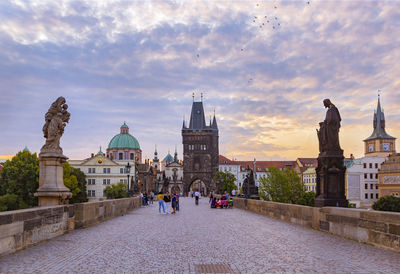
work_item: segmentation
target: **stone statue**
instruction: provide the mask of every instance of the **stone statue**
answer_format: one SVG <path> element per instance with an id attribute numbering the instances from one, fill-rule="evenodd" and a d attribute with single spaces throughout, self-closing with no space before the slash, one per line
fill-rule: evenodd
<path id="1" fill-rule="evenodd" d="M 69 189 L 64 185 L 63 176 L 63 165 L 68 158 L 64 155 L 61 147 L 60 146 L 60 139 L 64 132 L 64 129 L 70 118 L 70 114 L 67 110 L 68 106 L 64 97 L 59 97 L 50 107 L 45 116 L 45 123 L 42 130 L 46 141 L 39 154 L 39 164 L 40 168 L 39 175 L 39 187 L 35 195 L 39 201 L 39 206 L 45 206 L 65 204 L 72 195 Z"/>
<path id="2" fill-rule="evenodd" d="M 68 106 L 64 97 L 59 97 L 55 102 L 54 101 L 45 116 L 45 123 L 43 127 L 43 133 L 46 140 L 46 144 L 41 148 L 41 153 L 45 153 L 48 152 L 62 154 L 62 150 L 60 146 L 60 139 L 63 133 L 64 133 L 64 129 L 70 118 L 70 114 L 67 110 Z"/>
<path id="3" fill-rule="evenodd" d="M 319 147 L 320 153 L 327 151 L 339 151 L 341 150 L 339 142 L 339 133 L 341 118 L 340 114 L 336 106 L 331 103 L 330 99 L 325 99 L 323 102 L 325 108 L 328 108 L 324 122 L 320 122 L 320 130 L 317 129 L 317 133 L 319 141 Z"/>
<path id="4" fill-rule="evenodd" d="M 249 167 L 251 166 L 247 166 L 247 171 L 246 178 L 244 179 L 242 188 L 243 194 L 245 197 L 253 199 L 259 199 L 258 191 L 258 187 L 255 184 L 254 175 L 253 170 Z"/>
<path id="5" fill-rule="evenodd" d="M 345 171 L 343 151 L 340 147 L 339 140 L 339 133 L 341 117 L 337 108 L 334 106 L 328 98 L 323 101 L 325 108 L 328 108 L 325 120 L 320 123 L 320 128 L 317 132 L 319 143 L 319 148 L 318 165 L 316 169 L 317 179 L 317 186 L 316 191 L 315 206 L 319 207 L 328 206 L 335 206 L 346 207 L 347 203 L 345 195 Z"/>

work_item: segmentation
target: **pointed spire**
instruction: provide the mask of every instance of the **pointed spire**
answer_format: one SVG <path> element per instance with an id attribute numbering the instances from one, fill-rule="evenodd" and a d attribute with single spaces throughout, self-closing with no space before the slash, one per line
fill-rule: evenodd
<path id="1" fill-rule="evenodd" d="M 155 145 L 155 150 L 154 155 L 153 162 L 158 162 L 159 161 L 158 158 L 157 145 Z"/>
<path id="2" fill-rule="evenodd" d="M 373 139 L 393 139 L 395 138 L 391 136 L 386 133 L 385 128 L 385 120 L 384 113 L 381 107 L 380 100 L 380 93 L 379 95 L 380 89 L 378 92 L 378 97 L 377 108 L 375 112 L 374 113 L 374 117 L 373 124 L 374 130 L 371 136 L 366 139 L 365 141 Z"/>
<path id="3" fill-rule="evenodd" d="M 183 122 L 182 129 L 185 129 L 186 128 L 185 121 L 185 116 L 183 116 Z"/>
<path id="4" fill-rule="evenodd" d="M 214 111 L 214 116 L 212 124 L 211 128 L 212 126 L 212 129 L 217 130 L 218 130 L 218 129 L 215 113 L 215 108 Z"/>
<path id="5" fill-rule="evenodd" d="M 178 162 L 178 155 L 177 150 L 177 146 L 175 145 L 174 161 L 174 162 Z"/>

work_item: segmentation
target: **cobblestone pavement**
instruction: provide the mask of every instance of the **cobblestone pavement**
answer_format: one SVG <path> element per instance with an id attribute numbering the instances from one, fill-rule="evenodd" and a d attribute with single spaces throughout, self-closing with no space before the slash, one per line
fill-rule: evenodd
<path id="1" fill-rule="evenodd" d="M 359 243 L 307 228 L 237 209 L 210 209 L 206 199 L 202 199 L 199 206 L 195 206 L 193 198 L 181 198 L 181 211 L 175 215 L 158 214 L 158 204 L 135 210 L 131 213 L 85 229 L 76 230 L 68 234 L 0 259 L 0 273 L 57 273 L 64 272 L 87 273 L 194 273 L 200 269 L 206 269 L 215 264 L 226 264 L 219 269 L 231 269 L 235 272 L 250 273 L 400 273 L 400 254 Z"/>

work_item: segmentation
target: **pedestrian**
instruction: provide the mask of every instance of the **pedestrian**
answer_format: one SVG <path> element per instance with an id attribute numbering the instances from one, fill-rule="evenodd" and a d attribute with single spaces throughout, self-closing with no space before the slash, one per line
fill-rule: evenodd
<path id="1" fill-rule="evenodd" d="M 212 201 L 214 197 L 214 194 L 213 189 L 210 193 L 210 196 L 209 199 L 210 197 L 209 202 L 210 204 L 211 202 Z"/>
<path id="2" fill-rule="evenodd" d="M 142 191 L 140 195 L 141 196 L 142 204 L 143 207 L 144 205 L 144 195 Z"/>
<path id="3" fill-rule="evenodd" d="M 153 204 L 154 197 L 154 193 L 155 192 L 151 191 L 150 196 L 150 203 Z"/>
<path id="4" fill-rule="evenodd" d="M 194 195 L 194 191 L 191 191 L 191 196 L 193 199 Z"/>
<path id="5" fill-rule="evenodd" d="M 165 195 L 164 196 L 165 210 L 166 212 L 164 213 L 168 214 L 169 212 L 169 208 L 171 200 L 171 197 L 168 191 L 167 191 Z"/>
<path id="6" fill-rule="evenodd" d="M 179 211 L 179 202 L 180 196 L 181 195 L 177 194 L 177 205 L 176 210 Z"/>
<path id="7" fill-rule="evenodd" d="M 236 190 L 234 188 L 232 191 L 232 197 L 235 197 L 236 193 Z"/>
<path id="8" fill-rule="evenodd" d="M 146 191 L 143 195 L 144 201 L 144 205 L 147 206 L 148 204 L 148 195 Z"/>
<path id="9" fill-rule="evenodd" d="M 226 200 L 229 200 L 229 195 L 227 191 L 225 192 Z"/>
<path id="10" fill-rule="evenodd" d="M 171 205 L 173 210 L 172 214 L 176 214 L 177 200 L 177 196 L 175 192 L 172 197 L 172 200 Z"/>
<path id="11" fill-rule="evenodd" d="M 197 190 L 194 195 L 195 195 L 195 204 L 198 205 L 199 204 L 200 194 Z"/>
<path id="12" fill-rule="evenodd" d="M 162 192 L 160 192 L 157 197 L 158 199 L 159 209 L 159 213 L 161 213 L 161 206 L 163 210 L 163 213 L 165 213 L 164 200 L 163 202 L 164 196 Z"/>

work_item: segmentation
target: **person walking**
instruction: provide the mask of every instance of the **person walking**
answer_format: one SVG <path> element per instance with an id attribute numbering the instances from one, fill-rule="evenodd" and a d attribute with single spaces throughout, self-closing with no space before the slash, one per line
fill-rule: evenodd
<path id="1" fill-rule="evenodd" d="M 211 203 L 211 201 L 212 201 L 214 197 L 214 193 L 213 190 L 210 192 L 209 203 Z"/>
<path id="2" fill-rule="evenodd" d="M 161 215 L 161 206 L 163 210 L 163 213 L 165 213 L 164 200 L 164 194 L 163 196 L 162 192 L 160 192 L 157 197 L 159 206 L 159 212 Z"/>
<path id="3" fill-rule="evenodd" d="M 197 190 L 194 195 L 195 195 L 195 204 L 198 205 L 199 204 L 200 194 Z"/>
<path id="4" fill-rule="evenodd" d="M 166 208 L 165 213 L 168 214 L 169 212 L 169 208 L 171 200 L 171 197 L 168 191 L 167 191 L 165 195 L 164 196 L 165 210 Z"/>
<path id="5" fill-rule="evenodd" d="M 177 203 L 176 210 L 179 211 L 179 202 L 180 196 L 181 195 L 177 194 Z"/>
<path id="6" fill-rule="evenodd" d="M 172 214 L 176 214 L 177 200 L 177 195 L 175 192 L 172 197 L 172 200 L 171 205 L 173 210 Z"/>
<path id="7" fill-rule="evenodd" d="M 235 197 L 236 193 L 236 190 L 234 188 L 232 191 L 232 197 Z"/>
<path id="8" fill-rule="evenodd" d="M 151 191 L 150 196 L 150 203 L 153 204 L 154 197 L 154 193 L 155 192 Z"/>

